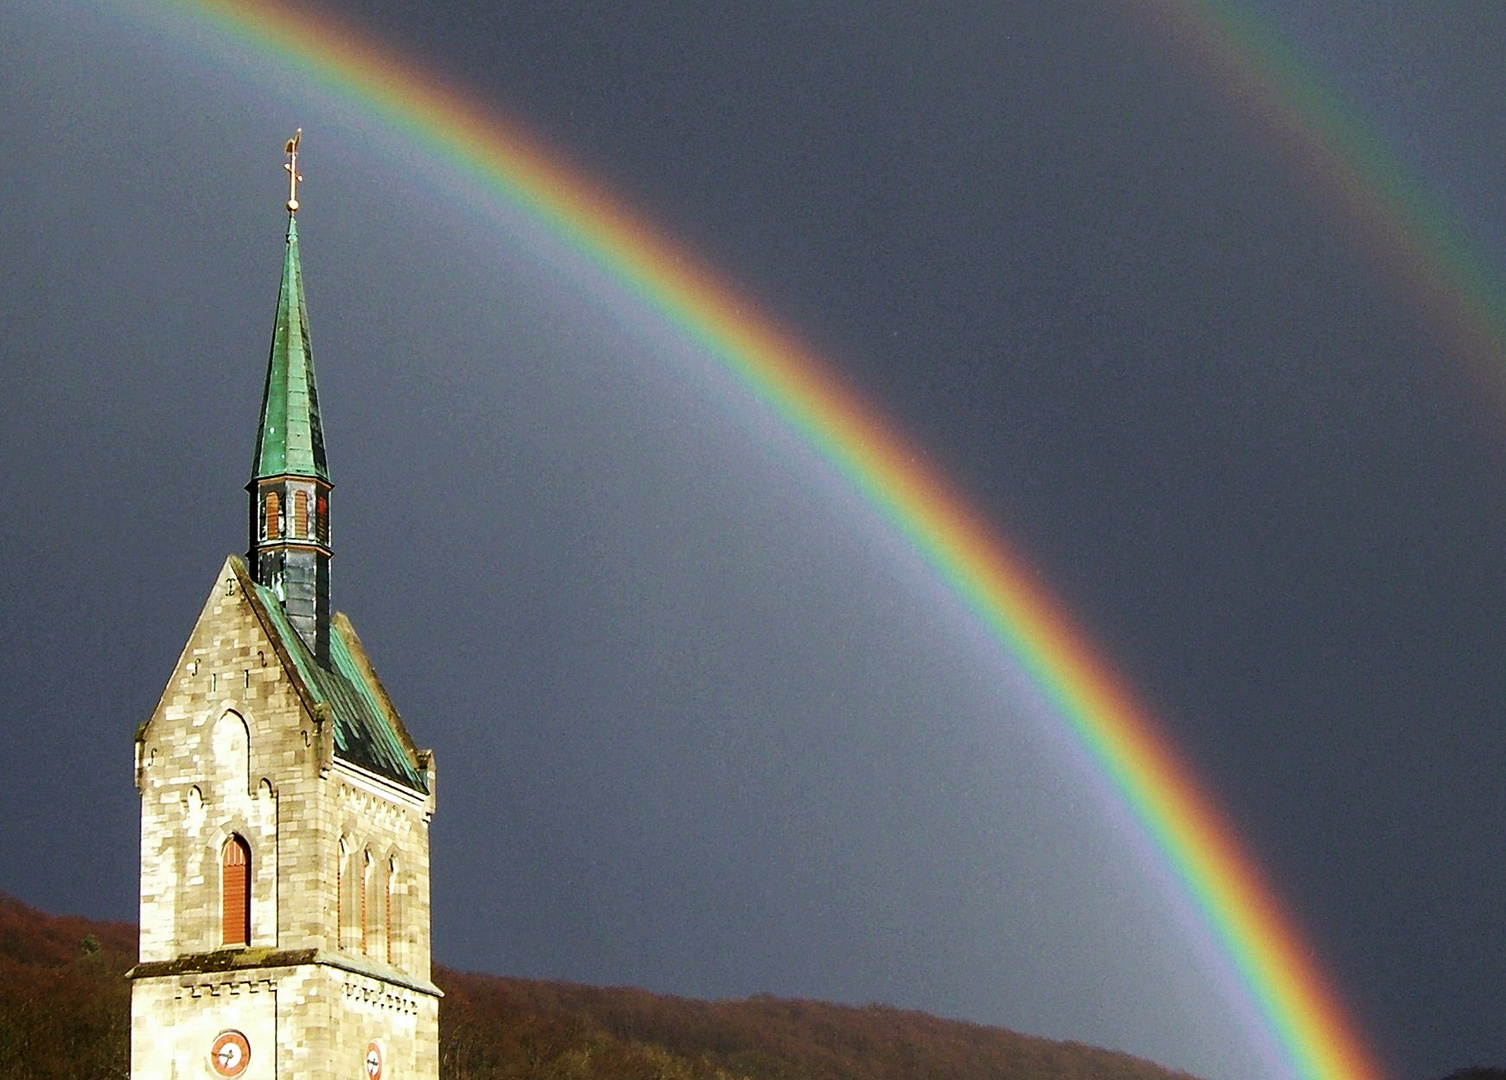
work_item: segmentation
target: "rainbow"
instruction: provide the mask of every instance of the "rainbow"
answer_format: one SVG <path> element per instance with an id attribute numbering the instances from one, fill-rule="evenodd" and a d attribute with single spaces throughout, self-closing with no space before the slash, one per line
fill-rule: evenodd
<path id="1" fill-rule="evenodd" d="M 1297 932 L 1211 800 L 1202 793 L 1147 715 L 1026 566 L 947 483 L 792 336 L 762 318 L 711 272 L 500 117 L 405 58 L 326 18 L 266 0 L 154 0 L 157 4 L 261 53 L 292 62 L 314 82 L 529 215 L 713 356 L 768 408 L 818 450 L 917 550 L 1034 680 L 1172 868 L 1219 943 L 1283 1053 L 1292 1075 L 1315 1080 L 1378 1080 L 1381 1074 Z M 1282 68 L 1289 60 L 1230 4 L 1199 0 L 1139 0 L 1231 93 L 1315 168 L 1385 255 L 1398 261 L 1426 297 L 1448 308 L 1452 326 L 1476 345 L 1494 347 L 1501 338 L 1487 318 L 1485 278 L 1463 280 L 1443 268 L 1469 265 L 1435 224 L 1397 206 L 1414 195 L 1386 179 L 1373 146 L 1357 147 L 1357 126 L 1338 139 L 1335 105 Z"/>
<path id="2" fill-rule="evenodd" d="M 1326 86 L 1300 52 L 1237 0 L 1132 0 L 1165 37 L 1175 42 L 1177 56 L 1198 66 L 1274 153 L 1284 155 L 1333 220 L 1346 224 L 1369 258 L 1386 270 L 1398 289 L 1398 299 L 1416 306 L 1447 339 L 1447 344 L 1497 408 L 1506 408 L 1506 287 L 1463 231 L 1340 97 Z"/>

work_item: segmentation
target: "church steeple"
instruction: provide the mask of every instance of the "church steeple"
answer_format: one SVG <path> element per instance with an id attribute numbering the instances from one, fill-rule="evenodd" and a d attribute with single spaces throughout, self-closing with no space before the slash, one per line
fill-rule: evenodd
<path id="1" fill-rule="evenodd" d="M 308 334 L 296 227 L 297 137 L 287 145 L 289 181 L 286 249 L 251 478 L 249 560 L 227 557 L 154 712 L 136 731 L 136 784 L 141 797 L 139 961 L 131 971 L 131 1075 L 141 1080 L 328 1080 L 339 1077 L 439 1080 L 439 991 L 430 980 L 430 832 L 436 776 L 432 752 L 416 747 L 348 618 L 330 611 L 329 483 Z"/>
<path id="2" fill-rule="evenodd" d="M 250 498 L 248 563 L 256 580 L 273 591 L 295 629 L 323 667 L 329 664 L 330 574 L 329 480 L 309 334 L 296 227 L 299 136 L 287 144 L 289 181 L 288 220 L 283 271 L 267 371 L 251 481 L 247 485 Z"/>

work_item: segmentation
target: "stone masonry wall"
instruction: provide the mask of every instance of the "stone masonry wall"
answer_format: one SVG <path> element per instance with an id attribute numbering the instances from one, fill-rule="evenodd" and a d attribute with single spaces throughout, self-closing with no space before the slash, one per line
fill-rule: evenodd
<path id="1" fill-rule="evenodd" d="M 434 1080 L 438 1073 L 437 998 L 403 986 L 325 965 L 299 965 L 248 973 L 198 974 L 137 980 L 133 1001 L 132 1080 L 218 1080 L 210 1063 L 210 1050 L 221 1031 L 236 1030 L 244 1034 L 251 1049 L 250 1062 L 239 1080 L 357 1080 L 366 1075 L 365 1062 L 373 1047 L 380 1056 L 382 1080 Z"/>
<path id="2" fill-rule="evenodd" d="M 368 1043 L 377 1042 L 385 1059 L 382 1080 L 433 1080 L 437 1075 L 437 998 L 421 990 L 430 974 L 428 821 L 434 801 L 333 758 L 332 724 L 307 706 L 245 593 L 234 559 L 226 561 L 155 712 L 137 737 L 137 780 L 142 799 L 140 961 L 177 961 L 223 948 L 221 862 L 225 842 L 236 833 L 251 847 L 251 950 L 308 950 L 319 959 L 291 967 L 141 978 L 133 985 L 133 1080 L 211 1077 L 207 1053 L 219 1031 L 238 1029 L 253 1043 L 253 1060 L 239 1080 L 357 1077 L 346 1057 L 359 1064 Z M 360 918 L 363 885 L 367 920 L 363 934 Z M 359 967 L 361 976 L 331 965 Z"/>

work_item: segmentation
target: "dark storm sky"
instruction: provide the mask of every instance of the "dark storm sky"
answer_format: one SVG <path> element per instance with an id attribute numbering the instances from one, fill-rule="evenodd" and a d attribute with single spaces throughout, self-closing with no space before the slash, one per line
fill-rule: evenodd
<path id="1" fill-rule="evenodd" d="M 277 148 L 296 123 L 308 127 L 302 237 L 336 493 L 337 589 L 418 738 L 439 751 L 435 940 L 443 963 L 714 995 L 774 991 L 903 1004 L 1115 1045 L 1223 1076 L 1256 1075 L 1256 1051 L 1219 1049 L 1223 1029 L 1199 1011 L 1209 979 L 1164 889 L 1049 735 L 997 733 L 1043 711 L 912 557 L 788 439 L 768 431 L 677 342 L 517 242 L 346 106 L 299 100 L 123 8 L 4 3 L 0 60 L 4 289 L 0 449 L 0 722 L 10 734 L 12 794 L 0 822 L 0 888 L 52 909 L 133 918 L 135 810 L 129 751 L 225 553 L 243 546 L 242 498 L 279 257 Z M 1471 1063 L 1506 1065 L 1506 612 L 1506 370 L 1481 381 L 1355 226 L 1174 39 L 1132 5 L 831 3 L 564 5 L 329 1 L 328 7 L 514 118 L 606 184 L 826 356 L 1016 543 L 1218 797 L 1395 1076 L 1426 1080 Z M 1288 38 L 1470 236 L 1491 267 L 1506 240 L 1506 16 L 1496 4 L 1240 4 Z"/>

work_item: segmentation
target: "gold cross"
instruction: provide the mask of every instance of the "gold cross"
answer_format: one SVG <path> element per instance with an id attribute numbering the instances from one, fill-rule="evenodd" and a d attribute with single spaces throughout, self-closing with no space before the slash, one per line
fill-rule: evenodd
<path id="1" fill-rule="evenodd" d="M 297 197 L 297 185 L 303 178 L 297 169 L 298 146 L 301 139 L 301 127 L 295 131 L 295 136 L 287 141 L 285 151 L 289 159 L 283 166 L 290 176 L 289 198 L 286 205 L 290 213 L 295 213 L 299 208 L 299 203 Z"/>

